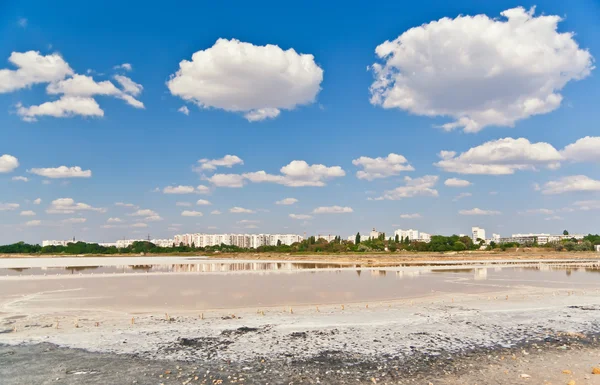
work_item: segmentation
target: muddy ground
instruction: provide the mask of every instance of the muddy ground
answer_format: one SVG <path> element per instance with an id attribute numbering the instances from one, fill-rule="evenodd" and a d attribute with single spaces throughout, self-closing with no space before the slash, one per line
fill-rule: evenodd
<path id="1" fill-rule="evenodd" d="M 12 346 L 0 345 L 0 378 L 3 385 L 32 384 L 89 384 L 93 385 L 120 384 L 298 384 L 432 384 L 436 385 L 479 384 L 600 384 L 600 375 L 593 375 L 593 367 L 600 367 L 600 344 L 596 336 L 566 335 L 527 343 L 517 347 L 488 349 L 461 352 L 456 354 L 416 355 L 405 357 L 381 356 L 376 359 L 348 354 L 342 351 L 326 351 L 310 360 L 298 359 L 292 355 L 268 360 L 258 356 L 248 362 L 236 363 L 215 360 L 187 361 L 150 360 L 132 355 L 120 355 L 108 353 L 92 353 L 77 349 L 61 348 L 51 344 L 41 344 Z M 180 346 L 172 348 L 195 349 L 194 341 L 180 340 Z"/>

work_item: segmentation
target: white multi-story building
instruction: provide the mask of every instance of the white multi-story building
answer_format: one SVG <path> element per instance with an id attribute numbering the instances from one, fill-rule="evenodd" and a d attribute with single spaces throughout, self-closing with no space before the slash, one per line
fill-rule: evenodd
<path id="1" fill-rule="evenodd" d="M 492 239 L 490 240 L 496 243 L 499 243 L 501 238 L 502 237 L 498 234 L 492 234 Z"/>
<path id="2" fill-rule="evenodd" d="M 279 240 L 283 245 L 292 245 L 293 243 L 300 242 L 304 239 L 302 235 L 288 234 L 205 234 L 198 233 L 194 234 L 185 234 L 175 235 L 174 242 L 178 247 L 181 243 L 186 246 L 191 246 L 193 242 L 195 247 L 203 247 L 218 246 L 222 244 L 235 246 L 243 248 L 257 248 L 261 246 L 276 246 Z"/>
<path id="3" fill-rule="evenodd" d="M 70 240 L 44 240 L 42 243 L 42 247 L 51 246 L 67 246 L 68 243 L 74 243 L 79 241 L 74 241 L 76 240 L 74 239 Z M 84 241 L 80 241 L 79 242 L 83 242 Z"/>
<path id="4" fill-rule="evenodd" d="M 482 240 L 486 240 L 486 236 L 485 229 L 478 227 L 472 227 L 472 239 L 474 243 L 478 243 L 478 239 Z"/>
<path id="5" fill-rule="evenodd" d="M 509 238 L 501 238 L 501 243 L 516 242 L 522 244 L 532 244 L 536 242 L 539 245 L 543 245 L 547 243 L 558 242 L 565 240 L 572 240 L 570 239 L 580 240 L 584 238 L 584 234 L 554 235 L 543 233 L 530 233 L 528 234 L 514 234 Z"/>
<path id="6" fill-rule="evenodd" d="M 277 241 L 282 241 L 280 242 L 284 245 L 291 245 L 294 243 L 301 242 L 304 238 L 304 237 L 300 235 L 290 234 L 271 234 L 273 235 L 269 235 L 269 245 L 273 246 L 277 245 Z"/>
<path id="7" fill-rule="evenodd" d="M 430 234 L 416 230 L 410 229 L 406 230 L 398 229 L 394 232 L 394 237 L 397 235 L 400 241 L 407 238 L 411 241 L 423 242 L 428 243 L 431 241 L 431 234 Z"/>
<path id="8" fill-rule="evenodd" d="M 377 231 L 375 230 L 377 229 L 373 228 L 370 233 L 369 236 L 371 239 L 377 239 L 381 234 L 381 233 Z"/>
<path id="9" fill-rule="evenodd" d="M 397 235 L 401 241 L 402 240 L 407 238 L 411 241 L 415 241 L 421 238 L 418 230 L 415 230 L 411 229 L 407 230 L 397 229 L 394 233 L 394 237 Z"/>
<path id="10" fill-rule="evenodd" d="M 335 235 L 324 235 L 318 234 L 320 235 L 315 236 L 315 238 L 318 242 L 319 239 L 323 239 L 328 242 L 331 242 L 335 240 L 337 236 Z"/>
<path id="11" fill-rule="evenodd" d="M 415 241 L 429 243 L 431 240 L 431 234 L 426 233 L 422 232 L 419 232 L 419 238 Z"/>

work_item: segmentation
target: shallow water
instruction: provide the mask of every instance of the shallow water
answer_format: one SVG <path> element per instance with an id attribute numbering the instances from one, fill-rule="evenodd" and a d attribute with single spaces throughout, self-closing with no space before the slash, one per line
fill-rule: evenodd
<path id="1" fill-rule="evenodd" d="M 433 264 L 405 267 L 401 265 L 373 268 L 363 265 L 349 264 L 243 261 L 193 261 L 182 259 L 182 263 L 138 264 L 111 266 L 87 265 L 42 267 L 33 262 L 30 268 L 0 268 L 0 311 L 9 313 L 20 312 L 45 312 L 88 309 L 136 312 L 172 311 L 179 310 L 184 311 L 249 307 L 260 307 L 383 301 L 420 297 L 437 293 L 479 294 L 525 287 L 568 289 L 600 289 L 600 269 L 596 263 L 556 264 L 524 263 L 517 267 L 512 265 L 482 267 L 437 265 Z"/>

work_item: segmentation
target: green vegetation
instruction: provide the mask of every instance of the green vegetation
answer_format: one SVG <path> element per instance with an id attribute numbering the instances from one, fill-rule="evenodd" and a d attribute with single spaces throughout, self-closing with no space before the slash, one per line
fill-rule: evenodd
<path id="1" fill-rule="evenodd" d="M 468 236 L 459 237 L 458 235 L 446 236 L 437 235 L 432 236 L 430 243 L 411 241 L 407 238 L 397 236 L 386 239 L 383 233 L 376 239 L 365 237 L 357 233 L 355 238 L 356 242 L 342 240 L 339 236 L 329 243 L 323 239 L 316 239 L 312 236 L 305 240 L 291 245 L 285 245 L 278 242 L 277 246 L 262 246 L 255 249 L 246 249 L 223 244 L 206 248 L 182 245 L 164 248 L 147 241 L 135 242 L 127 248 L 104 247 L 97 244 L 80 242 L 70 243 L 66 246 L 47 246 L 33 245 L 22 242 L 4 246 L 0 246 L 0 254 L 76 255 L 83 254 L 164 254 L 197 252 L 216 253 L 251 252 L 309 253 L 378 252 L 391 251 L 441 252 L 475 250 L 479 250 L 483 244 L 482 240 L 475 242 Z M 562 251 L 594 251 L 594 245 L 600 244 L 600 235 L 589 234 L 582 240 L 568 239 L 539 246 L 536 241 L 529 245 L 520 245 L 516 243 L 506 243 L 498 244 L 492 242 L 485 248 L 489 250 L 499 249 L 504 250 L 520 247 L 540 247 Z"/>

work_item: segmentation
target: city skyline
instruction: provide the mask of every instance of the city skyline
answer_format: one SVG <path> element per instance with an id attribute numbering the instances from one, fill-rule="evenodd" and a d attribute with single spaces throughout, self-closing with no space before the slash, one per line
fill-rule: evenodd
<path id="1" fill-rule="evenodd" d="M 10 39 L 0 42 L 0 244 L 76 238 L 99 242 L 146 237 L 168 239 L 179 233 L 245 233 L 336 234 L 343 239 L 361 229 L 422 229 L 430 234 L 470 234 L 473 226 L 485 228 L 487 234 L 550 233 L 600 233 L 600 135 L 598 130 L 600 86 L 594 61 L 600 50 L 600 35 L 595 18 L 600 6 L 590 0 L 575 5 L 548 1 L 483 4 L 476 2 L 417 4 L 384 4 L 378 10 L 361 3 L 347 9 L 314 3 L 298 9 L 293 18 L 281 18 L 285 8 L 274 3 L 267 13 L 241 2 L 234 10 L 219 4 L 192 4 L 187 12 L 148 9 L 133 2 L 121 5 L 108 35 L 102 10 L 86 21 L 76 16 L 87 8 L 77 3 L 59 10 L 41 2 L 27 1 L 3 6 L 0 27 Z M 162 22 L 167 32 L 158 38 L 151 33 Z M 212 16 L 226 11 L 230 17 L 216 21 Z M 482 36 L 481 29 L 502 31 Z M 139 21 L 134 28 L 129 21 L 134 14 Z M 447 35 L 462 37 L 448 44 Z"/>

